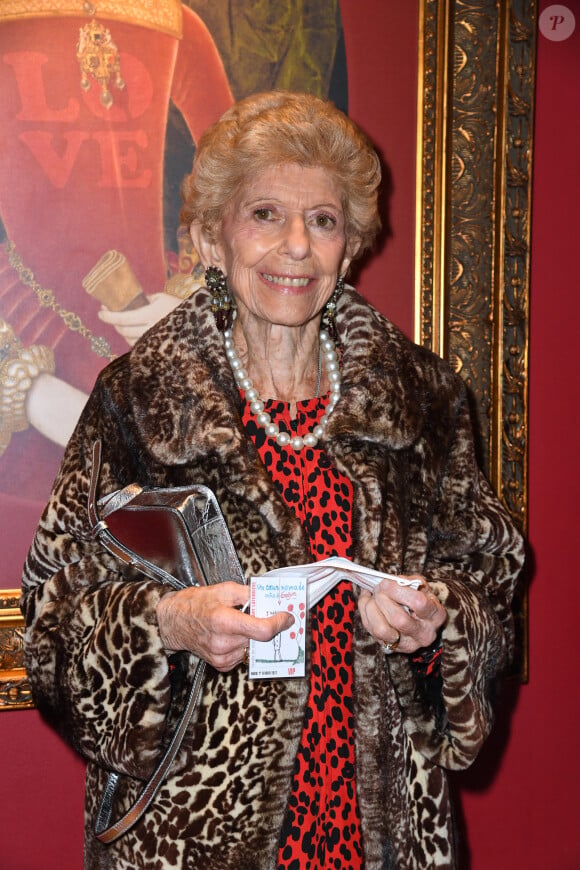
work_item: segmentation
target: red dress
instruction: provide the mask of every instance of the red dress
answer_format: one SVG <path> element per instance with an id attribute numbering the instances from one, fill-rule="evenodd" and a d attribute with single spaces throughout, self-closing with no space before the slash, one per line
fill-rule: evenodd
<path id="1" fill-rule="evenodd" d="M 350 583 L 345 581 L 335 587 L 310 612 L 310 628 L 312 635 L 310 693 L 302 737 L 296 760 L 293 783 L 278 856 L 278 870 L 321 870 L 325 868 L 359 868 L 363 867 L 360 817 L 356 796 L 352 683 L 352 622 L 355 604 Z M 309 538 L 312 560 L 318 560 L 334 555 L 351 556 L 352 485 L 335 467 L 321 448 L 305 448 L 300 452 L 280 447 L 261 430 L 244 400 L 243 422 L 277 490 L 299 519 Z M 282 430 L 301 435 L 312 429 L 324 412 L 329 397 L 298 402 L 297 419 L 291 421 L 288 404 L 272 400 L 265 402 L 265 408 Z"/>

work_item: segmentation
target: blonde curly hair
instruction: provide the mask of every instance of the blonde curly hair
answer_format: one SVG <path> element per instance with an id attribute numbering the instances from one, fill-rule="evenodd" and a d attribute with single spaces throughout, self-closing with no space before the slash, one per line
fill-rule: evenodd
<path id="1" fill-rule="evenodd" d="M 214 124 L 205 131 L 199 141 L 191 174 L 185 178 L 182 188 L 183 206 L 181 212 L 181 223 L 188 226 L 197 221 L 211 238 L 215 238 L 229 203 L 242 186 L 265 170 L 286 163 L 325 170 L 335 179 L 341 191 L 348 254 L 353 258 L 372 246 L 381 225 L 377 203 L 381 174 L 379 158 L 367 137 L 352 121 L 331 103 L 311 95 L 278 90 L 254 95 L 237 102 Z"/>

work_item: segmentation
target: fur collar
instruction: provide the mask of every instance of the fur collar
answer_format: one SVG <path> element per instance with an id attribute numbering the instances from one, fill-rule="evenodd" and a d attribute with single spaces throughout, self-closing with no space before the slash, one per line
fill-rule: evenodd
<path id="1" fill-rule="evenodd" d="M 211 311 L 209 294 L 202 289 L 146 334 L 130 353 L 130 394 L 138 428 L 154 458 L 166 465 L 178 465 L 191 462 L 215 450 L 224 462 L 241 448 L 244 434 L 239 414 L 238 394 Z M 388 449 L 400 450 L 410 445 L 422 430 L 425 393 L 423 370 L 417 357 L 424 353 L 350 287 L 340 299 L 337 322 L 344 349 L 342 396 L 329 422 L 328 437 L 363 442 L 379 442 Z"/>

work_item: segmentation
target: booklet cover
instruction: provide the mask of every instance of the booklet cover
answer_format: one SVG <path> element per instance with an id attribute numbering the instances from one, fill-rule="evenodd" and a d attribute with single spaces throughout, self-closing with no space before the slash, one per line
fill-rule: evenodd
<path id="1" fill-rule="evenodd" d="M 294 624 L 288 629 L 275 636 L 272 640 L 265 642 L 250 640 L 249 651 L 249 679 L 270 678 L 305 677 L 305 646 L 307 611 L 307 576 L 298 572 L 288 572 L 281 576 L 273 577 L 269 574 L 251 578 L 250 613 L 255 616 L 266 617 L 281 611 L 288 611 L 294 615 Z"/>

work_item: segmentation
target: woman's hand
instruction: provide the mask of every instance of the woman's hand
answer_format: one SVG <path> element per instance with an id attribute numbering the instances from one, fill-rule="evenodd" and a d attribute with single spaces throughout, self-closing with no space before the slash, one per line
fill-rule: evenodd
<path id="1" fill-rule="evenodd" d="M 422 581 L 421 589 L 416 590 L 408 586 L 400 586 L 391 580 L 383 580 L 374 590 L 372 594 L 366 591 L 359 593 L 358 607 L 364 627 L 377 640 L 392 647 L 391 652 L 411 653 L 420 648 L 430 646 L 434 641 L 438 631 L 445 622 L 447 615 L 446 610 L 431 590 L 426 580 L 419 575 L 412 575 L 406 579 L 418 579 Z"/>
<path id="2" fill-rule="evenodd" d="M 230 671 L 244 660 L 251 639 L 267 641 L 293 624 L 295 618 L 287 612 L 281 612 L 267 618 L 256 618 L 239 610 L 249 601 L 249 587 L 235 582 L 224 582 L 216 585 L 194 587 L 170 593 L 162 598 L 157 608 L 157 618 L 164 647 L 170 651 L 186 650 L 200 656 L 219 671 Z"/>

